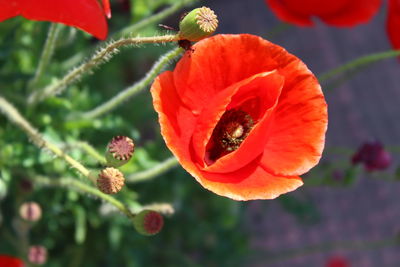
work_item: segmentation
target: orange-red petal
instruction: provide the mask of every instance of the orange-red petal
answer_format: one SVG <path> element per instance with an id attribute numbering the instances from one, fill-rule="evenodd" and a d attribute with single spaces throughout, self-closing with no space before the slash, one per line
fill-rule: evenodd
<path id="1" fill-rule="evenodd" d="M 400 49 L 400 1 L 398 0 L 389 0 L 388 10 L 387 25 L 387 32 L 389 36 L 389 38 L 394 49 Z"/>
<path id="2" fill-rule="evenodd" d="M 0 11 L 0 21 L 19 15 L 31 20 L 46 21 L 50 21 L 60 23 L 79 28 L 91 34 L 100 39 L 106 39 L 108 30 L 107 25 L 103 10 L 100 4 L 97 0 L 78 0 L 74 1 L 68 0 L 34 0 L 13 0 L 9 1 L 3 0 Z"/>

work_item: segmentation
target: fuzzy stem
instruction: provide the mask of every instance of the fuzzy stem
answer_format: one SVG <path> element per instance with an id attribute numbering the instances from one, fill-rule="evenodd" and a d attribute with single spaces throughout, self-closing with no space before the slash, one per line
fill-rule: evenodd
<path id="1" fill-rule="evenodd" d="M 116 33 L 114 37 L 127 36 L 133 33 L 135 34 L 140 30 L 149 25 L 152 24 L 156 23 L 169 16 L 173 14 L 181 9 L 185 6 L 198 0 L 183 0 L 176 3 L 154 15 L 144 19 L 135 24 L 129 26 Z"/>
<path id="2" fill-rule="evenodd" d="M 95 148 L 88 143 L 87 142 L 79 141 L 75 143 L 72 145 L 78 147 L 83 150 L 89 155 L 98 161 L 100 164 L 105 166 L 107 163 L 107 162 L 104 156 L 99 153 Z"/>
<path id="3" fill-rule="evenodd" d="M 164 55 L 156 62 L 148 73 L 139 81 L 128 87 L 112 98 L 92 110 L 86 112 L 75 116 L 73 115 L 70 117 L 73 119 L 79 118 L 80 119 L 93 119 L 102 115 L 112 110 L 145 88 L 148 84 L 152 82 L 157 75 L 162 71 L 165 66 L 175 58 L 180 55 L 183 49 L 179 48 L 175 48 Z"/>
<path id="4" fill-rule="evenodd" d="M 364 56 L 358 58 L 349 62 L 339 66 L 318 76 L 320 82 L 324 82 L 341 73 L 354 69 L 369 65 L 384 59 L 400 56 L 400 50 L 390 50 L 388 51 L 371 54 Z"/>
<path id="5" fill-rule="evenodd" d="M 7 118 L 22 130 L 30 137 L 35 145 L 40 148 L 45 148 L 51 151 L 56 156 L 61 158 L 67 162 L 70 166 L 76 169 L 84 176 L 90 179 L 89 174 L 89 170 L 80 163 L 65 153 L 59 148 L 55 145 L 45 140 L 33 126 L 20 114 L 16 108 L 5 99 L 0 96 L 0 112 L 4 114 Z"/>
<path id="6" fill-rule="evenodd" d="M 177 35 L 163 35 L 165 36 L 144 37 L 140 37 L 121 39 L 111 43 L 94 54 L 90 60 L 73 69 L 61 79 L 55 83 L 50 85 L 39 91 L 34 92 L 30 95 L 28 100 L 29 104 L 33 105 L 50 97 L 61 93 L 66 87 L 80 78 L 85 74 L 89 73 L 95 67 L 97 67 L 111 59 L 111 57 L 118 53 L 118 49 L 124 46 L 135 45 L 150 43 L 161 43 L 178 41 L 179 39 Z"/>
<path id="7" fill-rule="evenodd" d="M 37 176 L 33 178 L 37 182 L 44 185 L 53 186 L 58 186 L 68 188 L 72 188 L 85 193 L 98 197 L 103 200 L 111 204 L 127 216 L 128 218 L 133 219 L 135 215 L 121 202 L 113 197 L 109 195 L 103 193 L 97 189 L 76 179 L 70 178 L 51 179 L 46 177 L 41 176 Z"/>
<path id="8" fill-rule="evenodd" d="M 43 74 L 45 69 L 50 61 L 51 58 L 53 54 L 56 42 L 59 32 L 62 26 L 56 23 L 52 23 L 50 27 L 44 47 L 42 52 L 36 72 L 34 76 L 30 81 L 28 85 L 29 90 L 30 89 L 35 89 L 36 86 L 38 82 L 41 78 Z"/>
<path id="9" fill-rule="evenodd" d="M 164 173 L 177 166 L 178 166 L 178 162 L 176 158 L 172 157 L 147 170 L 131 174 L 131 175 L 126 178 L 126 182 L 129 183 L 134 183 L 146 181 L 153 179 L 159 175 L 163 174 Z"/>

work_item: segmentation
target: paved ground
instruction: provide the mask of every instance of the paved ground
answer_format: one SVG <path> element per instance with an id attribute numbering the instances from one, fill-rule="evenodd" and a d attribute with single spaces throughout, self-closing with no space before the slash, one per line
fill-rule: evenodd
<path id="1" fill-rule="evenodd" d="M 315 201 L 322 216 L 321 222 L 311 226 L 305 226 L 298 223 L 293 216 L 284 211 L 277 201 L 257 201 L 248 203 L 249 223 L 253 248 L 263 251 L 279 251 L 285 249 L 343 240 L 377 240 L 391 236 L 400 229 L 399 221 L 400 217 L 400 183 L 384 182 L 366 177 L 362 177 L 361 181 L 353 188 L 318 188 L 298 190 L 295 195 L 308 195 Z M 400 63 L 393 59 L 377 64 L 354 77 L 349 81 L 339 87 L 325 91 L 329 107 L 330 117 L 327 146 L 346 146 L 354 149 L 362 142 L 369 139 L 376 138 L 389 145 L 400 145 Z M 284 33 L 274 37 L 273 41 L 281 45 L 304 61 L 314 73 L 318 74 L 357 57 L 371 53 L 390 49 L 384 28 L 386 10 L 382 9 L 379 15 L 369 24 L 350 29 L 340 29 L 330 28 L 320 24 L 313 28 L 290 28 Z M 205 2 L 216 11 L 220 19 L 219 33 L 252 33 L 268 37 L 267 33 L 279 23 L 261 0 L 244 1 L 240 0 L 210 0 Z M 397 247 L 380 249 L 372 251 L 350 252 L 343 250 L 336 250 L 329 253 L 316 254 L 274 264 L 266 265 L 262 256 L 251 266 L 302 267 L 323 266 L 327 258 L 333 255 L 346 256 L 354 266 L 360 267 L 379 266 L 383 267 L 400 266 L 400 254 Z M 324 157 L 329 159 L 329 154 Z"/>

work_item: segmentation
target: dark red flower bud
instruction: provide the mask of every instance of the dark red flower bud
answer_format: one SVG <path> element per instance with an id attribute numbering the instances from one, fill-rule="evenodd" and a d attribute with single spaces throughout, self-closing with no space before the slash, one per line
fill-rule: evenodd
<path id="1" fill-rule="evenodd" d="M 135 216 L 133 220 L 134 226 L 137 231 L 141 234 L 146 235 L 154 235 L 161 231 L 162 228 L 164 224 L 164 220 L 162 215 L 155 211 L 148 210 L 144 210 Z"/>
<path id="2" fill-rule="evenodd" d="M 47 259 L 47 250 L 46 248 L 42 246 L 36 245 L 37 246 L 32 246 L 29 248 L 28 257 L 29 261 L 34 264 L 39 265 L 46 263 Z"/>
<path id="3" fill-rule="evenodd" d="M 344 258 L 338 257 L 331 257 L 327 262 L 326 267 L 350 267 L 350 263 Z"/>
<path id="4" fill-rule="evenodd" d="M 34 202 L 27 202 L 22 204 L 19 211 L 20 213 L 21 218 L 28 221 L 35 222 L 39 220 L 41 218 L 42 212 L 41 208 L 38 203 Z"/>
<path id="5" fill-rule="evenodd" d="M 354 164 L 363 163 L 365 167 L 368 171 L 383 170 L 389 167 L 392 161 L 391 155 L 386 151 L 381 143 L 377 141 L 369 142 L 364 143 L 352 157 L 352 163 Z"/>

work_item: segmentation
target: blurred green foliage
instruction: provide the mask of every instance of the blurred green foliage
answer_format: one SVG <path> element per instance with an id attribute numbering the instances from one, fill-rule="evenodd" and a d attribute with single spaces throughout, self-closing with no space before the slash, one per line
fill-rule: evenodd
<path id="1" fill-rule="evenodd" d="M 127 186 L 117 197 L 129 205 L 134 205 L 138 201 L 144 204 L 156 202 L 170 202 L 177 212 L 166 220 L 164 230 L 155 237 L 145 237 L 138 234 L 124 215 L 117 213 L 107 204 L 87 195 L 64 189 L 37 186 L 32 180 L 33 175 L 45 175 L 54 178 L 77 176 L 65 162 L 34 146 L 23 132 L 7 121 L 4 116 L 0 117 L 0 254 L 7 253 L 24 258 L 24 231 L 26 224 L 19 219 L 18 208 L 22 202 L 30 200 L 38 202 L 43 207 L 43 218 L 31 227 L 28 243 L 44 245 L 49 251 L 49 259 L 45 266 L 219 266 L 223 265 L 230 266 L 240 265 L 241 258 L 248 253 L 248 242 L 244 227 L 241 204 L 210 193 L 197 184 L 193 178 L 180 168 L 173 170 L 151 182 Z M 111 97 L 143 76 L 157 58 L 172 46 L 152 46 L 124 49 L 108 63 L 96 70 L 94 75 L 88 76 L 71 86 L 61 95 L 49 99 L 33 108 L 26 107 L 27 85 L 34 74 L 50 24 L 46 22 L 35 22 L 18 17 L 0 23 L 0 93 L 17 107 L 20 111 L 47 139 L 61 147 L 72 157 L 89 167 L 98 168 L 98 162 L 73 145 L 79 141 L 87 141 L 99 151 L 104 151 L 107 142 L 115 135 L 125 135 L 133 137 L 137 148 L 132 161 L 121 169 L 126 173 L 150 168 L 170 155 L 159 133 L 156 114 L 153 110 L 150 94 L 146 91 L 105 116 L 91 121 L 67 121 L 65 117 L 73 112 L 90 110 Z M 54 56 L 43 77 L 39 82 L 39 88 L 62 76 L 77 60 L 74 55 L 83 51 L 87 58 L 99 43 L 87 34 L 69 27 L 62 27 Z M 113 6 L 113 18 L 109 24 L 111 33 L 148 16 L 175 1 L 171 0 L 131 0 L 131 10 L 120 9 L 116 0 Z M 154 25 L 145 29 L 141 34 L 148 35 L 163 31 Z M 176 14 L 177 21 L 180 15 Z"/>

